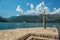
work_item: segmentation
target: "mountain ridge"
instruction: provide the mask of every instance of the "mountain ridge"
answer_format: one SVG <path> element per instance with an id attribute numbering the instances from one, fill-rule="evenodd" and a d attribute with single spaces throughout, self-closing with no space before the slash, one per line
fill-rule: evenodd
<path id="1" fill-rule="evenodd" d="M 43 14 L 38 15 L 34 16 L 36 15 L 26 15 L 28 16 L 24 15 L 18 16 L 13 16 L 8 18 L 0 17 L 0 22 L 25 22 L 23 21 L 27 22 L 32 23 L 30 22 L 34 23 L 38 23 L 43 22 Z M 57 15 L 53 14 L 49 14 L 47 15 L 46 16 L 46 22 L 50 22 L 48 23 L 53 22 L 55 22 L 53 21 L 60 23 L 59 19 L 60 21 L 60 14 L 55 14 Z M 1 21 L 1 20 L 5 20 L 6 21 Z"/>

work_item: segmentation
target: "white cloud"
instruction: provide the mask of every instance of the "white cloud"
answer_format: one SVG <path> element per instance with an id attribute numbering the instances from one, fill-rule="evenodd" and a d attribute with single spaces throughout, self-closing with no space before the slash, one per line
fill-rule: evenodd
<path id="1" fill-rule="evenodd" d="M 60 8 L 59 8 L 54 11 L 49 14 L 60 14 Z"/>
<path id="2" fill-rule="evenodd" d="M 23 11 L 20 6 L 19 4 L 16 9 L 17 12 L 21 12 L 22 14 Z"/>
<path id="3" fill-rule="evenodd" d="M 33 4 L 30 4 L 30 10 L 28 10 L 26 11 L 27 15 L 31 15 L 35 13 L 35 12 Z"/>
<path id="4" fill-rule="evenodd" d="M 31 10 L 35 9 L 34 8 L 33 4 L 30 4 L 30 5 Z"/>
<path id="5" fill-rule="evenodd" d="M 50 11 L 48 7 L 44 7 L 46 15 L 47 14 L 51 13 L 50 12 Z"/>
<path id="6" fill-rule="evenodd" d="M 26 3 L 26 5 L 31 5 L 28 3 Z"/>
<path id="7" fill-rule="evenodd" d="M 55 11 L 57 8 L 52 9 Z"/>
<path id="8" fill-rule="evenodd" d="M 33 4 L 30 4 L 30 10 L 27 10 L 26 13 L 30 15 L 32 14 L 33 15 L 37 15 L 41 14 L 44 9 L 45 5 L 43 1 L 42 3 L 38 4 L 35 9 Z"/>
<path id="9" fill-rule="evenodd" d="M 26 12 L 28 15 L 35 14 L 35 10 L 27 10 Z"/>
<path id="10" fill-rule="evenodd" d="M 33 4 L 26 3 L 28 4 L 25 4 L 30 6 L 30 10 L 23 11 L 20 6 L 20 5 L 17 6 L 16 11 L 23 14 L 24 15 L 39 15 L 43 13 L 44 9 L 45 9 L 46 14 L 51 14 L 60 13 L 60 8 L 56 9 L 57 8 L 52 9 L 55 11 L 51 12 L 50 13 L 50 9 L 47 7 L 46 7 L 44 2 L 40 3 L 36 6 L 36 7 L 35 9 Z M 18 15 L 17 14 L 17 16 L 18 16 Z"/>
<path id="11" fill-rule="evenodd" d="M 45 6 L 44 2 L 40 3 L 40 4 L 36 6 L 36 13 L 42 13 L 43 10 Z"/>
<path id="12" fill-rule="evenodd" d="M 47 12 L 48 13 L 50 11 L 48 7 L 46 7 L 45 6 L 44 2 L 40 3 L 36 6 L 36 7 L 35 9 L 33 4 L 26 3 L 28 4 L 26 5 L 30 5 L 30 10 L 28 10 L 25 12 L 23 13 L 26 15 L 37 15 L 41 14 L 44 10 L 45 7 Z M 17 12 L 19 12 L 23 11 L 20 7 L 20 5 L 18 5 L 17 10 L 16 8 Z"/>

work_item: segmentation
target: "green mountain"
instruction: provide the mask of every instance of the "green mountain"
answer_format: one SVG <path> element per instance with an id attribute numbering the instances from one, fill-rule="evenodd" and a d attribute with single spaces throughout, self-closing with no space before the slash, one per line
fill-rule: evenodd
<path id="1" fill-rule="evenodd" d="M 7 19 L 0 16 L 0 22 L 8 22 L 8 20 Z"/>
<path id="2" fill-rule="evenodd" d="M 43 22 L 43 15 L 41 14 L 39 15 L 27 15 L 15 16 L 9 17 L 11 18 L 6 18 L 0 17 L 0 22 L 21 22 L 34 23 L 38 23 Z M 53 22 L 60 23 L 60 14 L 58 15 L 59 14 L 54 14 L 50 15 L 52 14 L 47 14 L 46 17 L 46 22 L 50 23 Z"/>

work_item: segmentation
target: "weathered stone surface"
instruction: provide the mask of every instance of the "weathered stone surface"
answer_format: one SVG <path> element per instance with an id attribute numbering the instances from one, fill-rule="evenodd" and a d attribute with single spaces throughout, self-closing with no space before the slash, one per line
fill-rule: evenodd
<path id="1" fill-rule="evenodd" d="M 44 36 L 46 35 L 47 38 L 50 37 L 55 39 L 56 37 L 58 40 L 58 32 L 56 28 L 45 28 L 47 29 L 39 28 L 18 28 L 16 29 L 4 30 L 0 30 L 0 40 L 16 40 L 24 37 L 25 35 L 30 34 L 35 34 L 41 36 L 45 37 Z M 47 37 L 48 34 L 50 36 Z M 54 38 L 54 36 L 55 36 L 55 37 Z"/>

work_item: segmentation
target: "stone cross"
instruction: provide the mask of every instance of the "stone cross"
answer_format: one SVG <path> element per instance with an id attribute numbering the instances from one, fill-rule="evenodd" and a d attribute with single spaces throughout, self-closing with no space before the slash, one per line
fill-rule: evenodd
<path id="1" fill-rule="evenodd" d="M 44 8 L 43 17 L 43 28 L 46 29 L 46 17 L 45 10 Z"/>

